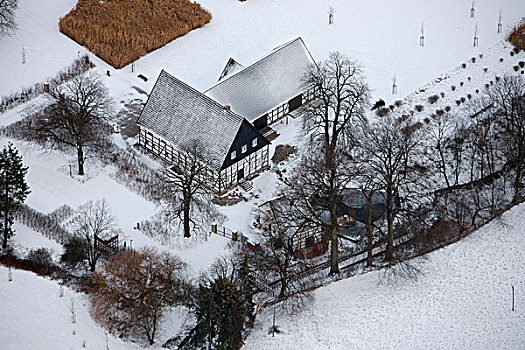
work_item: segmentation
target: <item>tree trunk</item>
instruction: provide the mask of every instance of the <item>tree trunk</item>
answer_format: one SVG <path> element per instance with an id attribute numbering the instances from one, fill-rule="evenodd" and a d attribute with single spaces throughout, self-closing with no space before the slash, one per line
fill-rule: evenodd
<path id="1" fill-rule="evenodd" d="M 9 221 L 8 223 L 9 209 L 9 196 L 8 177 L 7 170 L 6 168 L 5 175 L 5 191 L 4 196 L 5 194 L 4 222 L 4 235 L 3 239 L 2 248 L 5 250 L 7 247 L 8 235 L 9 231 L 8 227 Z"/>
<path id="2" fill-rule="evenodd" d="M 337 224 L 333 225 L 331 235 L 331 262 L 330 273 L 331 275 L 336 274 L 340 272 L 338 265 L 338 243 L 337 228 Z"/>
<path id="3" fill-rule="evenodd" d="M 183 222 L 184 234 L 184 238 L 188 238 L 191 237 L 190 222 L 190 199 L 185 197 L 184 196 L 183 213 Z"/>
<path id="4" fill-rule="evenodd" d="M 90 272 L 95 272 L 96 266 L 96 260 L 92 260 L 94 261 L 89 264 L 90 268 Z"/>
<path id="5" fill-rule="evenodd" d="M 77 152 L 78 170 L 78 174 L 79 176 L 83 176 L 84 174 L 84 156 L 83 152 L 82 143 L 78 142 L 80 143 L 77 143 Z"/>
<path id="6" fill-rule="evenodd" d="M 393 195 L 390 190 L 387 190 L 387 209 L 386 207 L 387 213 L 387 247 L 385 256 L 385 260 L 391 261 L 393 257 L 393 248 L 394 232 L 393 223 L 394 219 L 393 214 Z"/>
<path id="7" fill-rule="evenodd" d="M 367 266 L 370 267 L 373 265 L 373 234 L 372 211 L 372 196 L 373 192 L 370 192 L 368 196 L 367 197 L 367 207 L 368 205 L 367 211 L 368 215 L 367 222 Z"/>
<path id="8" fill-rule="evenodd" d="M 513 186 L 514 188 L 513 203 L 517 202 L 519 198 L 519 193 L 521 181 L 522 171 L 522 163 L 519 159 L 516 166 L 516 172 Z M 524 157 L 519 157 L 522 158 Z"/>

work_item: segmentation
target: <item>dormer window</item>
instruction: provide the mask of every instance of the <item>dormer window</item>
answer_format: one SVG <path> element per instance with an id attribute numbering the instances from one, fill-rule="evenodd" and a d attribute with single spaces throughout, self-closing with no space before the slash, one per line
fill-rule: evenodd
<path id="1" fill-rule="evenodd" d="M 247 145 L 245 145 L 247 144 L 243 145 L 241 149 L 241 153 L 243 153 L 243 154 L 247 152 Z"/>
<path id="2" fill-rule="evenodd" d="M 231 160 L 234 160 L 236 157 L 236 151 L 232 151 L 231 154 Z"/>
<path id="3" fill-rule="evenodd" d="M 256 147 L 257 146 L 257 142 L 258 142 L 257 138 L 254 138 L 252 141 L 252 148 Z"/>

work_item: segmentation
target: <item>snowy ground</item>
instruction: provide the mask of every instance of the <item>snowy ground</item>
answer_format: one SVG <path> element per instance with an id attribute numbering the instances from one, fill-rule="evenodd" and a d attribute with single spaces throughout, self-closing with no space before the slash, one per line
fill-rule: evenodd
<path id="1" fill-rule="evenodd" d="M 244 65 L 249 65 L 279 45 L 301 35 L 316 60 L 325 59 L 329 51 L 337 50 L 362 62 L 375 97 L 383 97 L 389 103 L 406 98 L 404 108 L 408 113 L 415 103 L 424 104 L 429 95 L 445 91 L 447 97 L 424 110 L 443 108 L 491 80 L 494 74 L 510 70 L 525 53 L 513 57 L 499 43 L 505 35 L 496 33 L 498 14 L 502 9 L 504 31 L 525 13 L 525 2 L 518 0 L 477 0 L 475 19 L 469 18 L 470 0 L 389 1 L 325 0 L 263 0 L 200 0 L 214 17 L 208 25 L 172 42 L 137 61 L 134 74 L 129 66 L 117 71 L 99 59 L 91 55 L 119 110 L 126 103 L 136 98 L 146 100 L 133 86 L 149 92 L 162 68 L 202 91 L 213 85 L 230 55 Z M 263 314 L 248 344 L 247 348 L 373 348 L 399 348 L 398 344 L 407 344 L 401 348 L 503 348 L 516 349 L 525 347 L 516 330 L 525 328 L 523 307 L 513 314 L 506 313 L 511 282 L 516 285 L 518 294 L 525 290 L 523 260 L 518 249 L 525 245 L 518 232 L 525 222 L 517 219 L 525 207 L 521 206 L 507 216 L 512 229 L 502 229 L 493 224 L 454 246 L 435 253 L 425 267 L 427 273 L 420 282 L 399 287 L 378 286 L 376 273 L 333 284 L 316 292 L 317 302 L 296 318 L 278 318 L 284 333 L 275 339 L 264 337 L 270 314 Z M 75 209 L 86 201 L 106 198 L 118 220 L 122 233 L 121 240 L 139 247 L 150 245 L 177 254 L 190 265 L 190 273 L 196 275 L 225 251 L 228 240 L 214 235 L 206 241 L 175 242 L 170 245 L 162 245 L 133 228 L 137 222 L 147 219 L 159 209 L 110 177 L 113 169 L 89 162 L 87 179 L 83 181 L 69 175 L 69 165 L 75 162 L 74 154 L 48 152 L 16 140 L 16 144 L 29 168 L 28 181 L 32 191 L 26 204 L 47 214 L 65 203 Z M 67 297 L 59 300 L 57 283 L 16 270 L 12 284 L 7 285 L 6 270 L 0 267 L 0 299 L 9 301 L 0 305 L 0 339 L 7 339 L 8 349 L 80 348 L 82 340 L 87 340 L 87 348 L 105 348 L 105 332 L 93 323 L 83 305 L 75 336 L 69 322 Z M 85 49 L 58 32 L 58 20 L 74 6 L 75 0 L 54 0 L 40 1 L 20 0 L 17 14 L 18 30 L 13 36 L 0 38 L 0 97 L 45 80 L 70 64 Z M 225 227 L 243 232 L 256 242 L 257 236 L 252 227 L 254 209 L 272 196 L 277 181 L 275 172 L 269 170 L 255 179 L 253 195 L 244 194 L 250 201 L 221 209 L 227 216 Z M 59 253 L 62 247 L 25 226 L 16 223 L 13 243 L 29 249 L 47 247 Z M 297 145 L 298 120 L 290 119 L 274 126 L 280 137 L 271 145 L 286 144 Z M 41 97 L 0 114 L 0 127 L 24 117 L 27 108 L 38 108 L 45 99 Z M 176 309 L 165 324 L 171 327 L 166 336 L 175 334 L 185 316 Z M 110 349 L 136 348 L 110 337 Z M 328 26 L 328 6 L 335 8 L 335 24 Z M 472 48 L 472 39 L 477 22 L 480 47 Z M 425 30 L 425 47 L 418 44 L 422 22 Z M 397 77 L 398 95 L 391 95 L 392 78 Z M 136 78 L 139 73 L 147 75 L 148 83 Z M 68 290 L 65 296 L 74 295 L 84 302 L 84 298 Z M 0 137 L 0 148 L 10 140 Z M 21 63 L 22 48 L 26 56 L 26 64 Z M 474 65 L 469 62 L 470 57 L 479 57 Z M 468 62 L 467 69 L 459 68 L 462 62 Z M 432 80 L 439 77 L 447 77 L 439 83 Z M 503 51 L 504 63 L 498 61 Z M 453 93 L 450 85 L 458 86 Z"/>
<path id="2" fill-rule="evenodd" d="M 60 286 L 57 282 L 39 277 L 32 273 L 20 270 L 12 270 L 12 281 L 8 283 L 8 268 L 0 266 L 0 314 L 2 318 L 0 336 L 2 349 L 19 350 L 39 349 L 43 350 L 68 349 L 82 349 L 85 341 L 85 349 L 106 349 L 106 333 L 104 329 L 94 323 L 89 314 L 89 302 L 85 296 L 64 287 L 64 297 L 59 297 Z M 142 347 L 108 336 L 108 344 L 110 349 L 138 349 Z M 70 302 L 74 300 L 76 307 L 76 324 L 71 323 Z"/>
<path id="3" fill-rule="evenodd" d="M 417 282 L 402 282 L 397 285 L 379 284 L 379 272 L 374 272 L 333 283 L 314 292 L 315 301 L 306 307 L 302 313 L 293 317 L 281 315 L 276 318 L 282 332 L 274 338 L 267 333 L 272 321 L 272 309 L 267 309 L 258 318 L 256 326 L 248 340 L 245 349 L 361 349 L 525 349 L 525 258 L 523 254 L 525 245 L 525 203 L 504 214 L 502 223 L 495 221 L 455 244 L 430 254 L 422 266 L 424 274 Z M 511 312 L 512 294 L 511 286 L 515 286 L 515 311 Z"/>
<path id="4" fill-rule="evenodd" d="M 130 92 L 130 85 L 135 84 L 148 91 L 162 68 L 202 91 L 215 83 L 228 58 L 232 56 L 244 65 L 250 64 L 275 47 L 301 35 L 316 60 L 324 59 L 329 51 L 338 50 L 362 62 L 366 68 L 366 74 L 376 96 L 391 97 L 391 80 L 395 73 L 398 81 L 398 96 L 404 96 L 503 38 L 503 34 L 497 34 L 498 14 L 502 10 L 504 34 L 509 26 L 525 14 L 525 3 L 518 0 L 477 0 L 475 18 L 469 18 L 471 0 L 396 1 L 320 0 L 314 1 L 292 0 L 284 2 L 277 0 L 252 0 L 244 2 L 225 0 L 203 0 L 199 2 L 211 11 L 214 19 L 204 27 L 194 31 L 145 56 L 136 63 L 137 72 L 132 73 L 129 66 L 117 71 L 98 59 L 93 59 L 101 72 L 112 70 L 111 84 L 112 95 L 121 98 Z M 81 52 L 86 50 L 58 32 L 58 19 L 69 11 L 76 1 L 49 0 L 40 4 L 27 0 L 20 0 L 18 14 L 19 29 L 15 36 L 0 39 L 0 96 L 44 80 L 71 62 Z M 479 48 L 474 48 L 472 44 L 476 22 L 478 26 Z M 334 25 L 328 25 L 328 10 L 331 5 L 335 11 Z M 419 47 L 419 39 L 422 23 L 425 31 L 425 47 Z M 140 72 L 150 79 L 146 84 L 135 77 Z M 26 65 L 21 64 L 21 47 L 26 49 Z"/>

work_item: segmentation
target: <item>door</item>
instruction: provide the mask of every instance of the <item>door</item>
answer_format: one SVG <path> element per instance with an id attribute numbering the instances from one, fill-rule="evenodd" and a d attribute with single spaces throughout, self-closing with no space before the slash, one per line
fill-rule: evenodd
<path id="1" fill-rule="evenodd" d="M 244 169 L 239 169 L 237 173 L 237 181 L 239 181 L 244 178 Z"/>
<path id="2" fill-rule="evenodd" d="M 268 122 L 268 114 L 265 114 L 254 121 L 254 127 L 258 130 L 260 130 L 267 126 Z"/>
<path id="3" fill-rule="evenodd" d="M 289 101 L 289 112 L 290 112 L 296 109 L 302 105 L 302 94 L 299 94 L 299 95 L 295 97 Z"/>

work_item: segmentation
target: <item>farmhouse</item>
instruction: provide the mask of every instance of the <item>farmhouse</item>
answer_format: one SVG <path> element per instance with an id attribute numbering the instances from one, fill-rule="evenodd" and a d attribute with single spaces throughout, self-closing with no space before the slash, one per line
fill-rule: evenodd
<path id="1" fill-rule="evenodd" d="M 139 136 L 139 146 L 157 156 L 170 165 L 177 165 L 179 169 L 184 170 L 185 154 L 179 150 L 190 141 L 197 140 L 204 145 L 211 155 L 209 164 L 211 183 L 207 184 L 210 189 L 219 194 L 224 193 L 239 182 L 254 175 L 268 167 L 269 158 L 268 153 L 269 141 L 247 120 L 176 78 L 162 70 L 137 122 L 140 129 Z"/>
<path id="2" fill-rule="evenodd" d="M 283 118 L 286 114 L 293 111 L 314 98 L 314 87 L 305 87 L 303 79 L 310 66 L 316 64 L 301 38 L 299 37 L 275 49 L 268 55 L 249 66 L 245 68 L 233 58 L 229 59 L 221 75 L 218 83 L 206 91 L 206 95 L 224 105 L 231 106 L 232 111 L 244 117 L 260 130 Z"/>
<path id="3" fill-rule="evenodd" d="M 187 143 L 196 140 L 204 144 L 212 156 L 209 167 L 213 180 L 207 186 L 218 194 L 223 194 L 240 182 L 252 177 L 269 166 L 269 140 L 262 134 L 268 131 L 268 126 L 314 98 L 314 88 L 304 87 L 303 78 L 309 67 L 315 63 L 300 37 L 275 49 L 267 56 L 247 67 L 230 57 L 216 85 L 202 93 L 162 70 L 141 114 L 137 122 L 140 129 L 139 136 L 139 146 L 157 156 L 168 164 L 174 165 L 183 170 L 185 155 L 179 150 Z"/>

